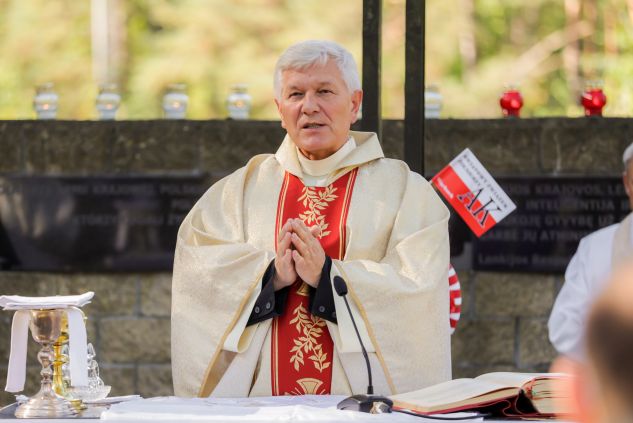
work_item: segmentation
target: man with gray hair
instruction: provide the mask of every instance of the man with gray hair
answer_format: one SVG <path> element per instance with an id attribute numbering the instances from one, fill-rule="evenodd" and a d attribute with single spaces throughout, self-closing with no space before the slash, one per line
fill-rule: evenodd
<path id="1" fill-rule="evenodd" d="M 548 322 L 550 340 L 558 352 L 571 360 L 585 361 L 584 337 L 587 314 L 594 300 L 603 290 L 612 271 L 616 266 L 633 257 L 633 212 L 620 223 L 603 228 L 581 239 L 577 250 L 566 269 L 565 282 L 556 300 Z M 633 142 L 625 150 L 622 157 L 624 168 L 622 176 L 624 187 L 632 209 L 633 205 Z"/>
<path id="2" fill-rule="evenodd" d="M 360 345 L 343 299 L 333 293 L 332 282 L 337 275 L 347 281 L 351 310 L 372 365 L 375 392 L 382 395 L 409 391 L 451 379 L 447 275 L 449 252 L 447 225 L 449 213 L 430 185 L 400 161 L 385 158 L 376 134 L 350 131 L 363 99 L 353 55 L 336 43 L 325 41 L 305 41 L 289 47 L 278 60 L 274 76 L 275 102 L 287 134 L 276 153 L 254 156 L 245 166 L 212 186 L 193 207 L 179 229 L 174 265 L 172 299 L 172 365 L 175 393 L 180 396 L 224 396 L 231 397 L 318 394 L 358 394 L 366 392 L 367 375 Z"/>

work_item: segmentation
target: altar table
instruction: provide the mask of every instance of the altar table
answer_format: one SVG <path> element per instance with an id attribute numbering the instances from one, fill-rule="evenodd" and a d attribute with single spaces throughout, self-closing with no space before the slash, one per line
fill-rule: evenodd
<path id="1" fill-rule="evenodd" d="M 153 422 L 227 422 L 231 423 L 306 422 L 332 423 L 337 422 L 396 422 L 438 423 L 446 420 L 431 419 L 399 413 L 381 414 L 371 414 L 348 411 L 337 410 L 335 405 L 345 397 L 341 396 L 309 396 L 235 398 L 194 398 L 160 397 L 125 402 L 114 405 L 102 412 L 93 413 L 93 418 L 69 419 L 19 419 L 23 422 L 44 423 L 71 423 L 80 420 L 106 420 L 124 423 Z M 452 420 L 452 422 L 506 422 L 509 420 L 501 420 L 477 418 Z M 0 419 L 15 419 L 13 415 L 15 407 L 8 406 L 0 411 Z M 470 413 L 460 413 L 453 417 L 466 417 Z"/>

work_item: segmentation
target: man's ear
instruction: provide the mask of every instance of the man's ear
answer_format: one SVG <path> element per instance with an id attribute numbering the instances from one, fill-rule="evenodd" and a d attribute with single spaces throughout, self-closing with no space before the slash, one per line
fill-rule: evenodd
<path id="1" fill-rule="evenodd" d="M 281 107 L 278 99 L 275 98 L 274 101 L 276 106 L 281 120 L 281 124 L 282 128 L 286 128 L 283 115 L 281 111 Z"/>
<path id="2" fill-rule="evenodd" d="M 350 112 L 351 114 L 351 122 L 352 124 L 356 122 L 358 118 L 358 113 L 360 108 L 362 104 L 363 94 L 362 90 L 357 90 L 352 93 L 351 98 L 352 107 Z"/>

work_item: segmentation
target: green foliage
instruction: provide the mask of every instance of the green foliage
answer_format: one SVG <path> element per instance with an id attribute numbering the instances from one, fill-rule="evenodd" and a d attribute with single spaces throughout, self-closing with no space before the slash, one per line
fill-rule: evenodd
<path id="1" fill-rule="evenodd" d="M 630 115 L 633 110 L 633 85 L 629 76 L 633 70 L 633 3 L 624 0 L 427 0 L 426 81 L 438 84 L 444 99 L 444 117 L 499 117 L 498 99 L 505 83 L 519 83 L 525 100 L 524 116 L 568 115 L 577 116 L 583 112 L 577 102 L 584 79 L 603 78 L 609 102 L 606 115 Z M 253 98 L 252 117 L 259 119 L 277 119 L 272 90 L 272 73 L 277 56 L 289 45 L 299 40 L 315 38 L 333 39 L 349 48 L 362 66 L 362 0 L 110 0 L 119 37 L 111 41 L 117 50 L 110 71 L 121 90 L 123 99 L 119 119 L 150 119 L 162 116 L 160 100 L 166 85 L 176 82 L 186 82 L 190 99 L 188 117 L 198 119 L 226 117 L 224 101 L 233 84 L 246 83 Z M 33 118 L 32 100 L 36 84 L 53 81 L 60 98 L 59 119 L 93 119 L 99 72 L 93 67 L 90 0 L 0 0 L 0 119 Z M 403 117 L 405 0 L 383 0 L 382 116 L 397 119 Z M 564 6 L 576 2 L 580 2 L 580 36 Z M 578 62 L 569 59 L 576 53 Z"/>

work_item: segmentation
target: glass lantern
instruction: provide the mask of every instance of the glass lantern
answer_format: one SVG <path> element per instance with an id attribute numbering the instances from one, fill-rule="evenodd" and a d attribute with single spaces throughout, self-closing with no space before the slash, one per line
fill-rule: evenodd
<path id="1" fill-rule="evenodd" d="M 53 83 L 48 82 L 37 86 L 36 89 L 36 94 L 34 98 L 33 105 L 37 118 L 41 120 L 51 120 L 56 118 L 58 107 L 58 96 L 55 92 Z"/>
<path id="2" fill-rule="evenodd" d="M 440 118 L 441 111 L 443 98 L 441 94 L 437 85 L 429 85 L 425 87 L 424 96 L 425 118 Z"/>
<path id="3" fill-rule="evenodd" d="M 165 119 L 185 119 L 188 102 L 188 97 L 186 93 L 186 85 L 181 83 L 176 84 L 170 84 L 167 88 L 162 101 L 162 106 L 164 113 Z"/>
<path id="4" fill-rule="evenodd" d="M 98 114 L 99 120 L 114 120 L 117 111 L 121 102 L 121 98 L 118 92 L 116 84 L 110 83 L 100 85 L 99 92 L 96 99 L 96 107 Z"/>
<path id="5" fill-rule="evenodd" d="M 231 92 L 227 98 L 226 102 L 229 119 L 242 120 L 249 119 L 252 102 L 252 98 L 248 93 L 248 87 L 244 84 L 237 84 L 232 87 Z"/>
<path id="6" fill-rule="evenodd" d="M 500 98 L 499 103 L 502 109 L 504 117 L 512 117 L 516 118 L 520 117 L 520 111 L 523 105 L 523 99 L 519 90 L 517 86 L 513 85 L 508 85 L 504 92 Z"/>
<path id="7" fill-rule="evenodd" d="M 603 82 L 598 80 L 599 81 L 587 81 L 585 84 L 585 88 L 581 98 L 581 103 L 584 108 L 585 116 L 602 116 L 603 110 L 607 102 L 607 98 L 603 91 Z"/>

